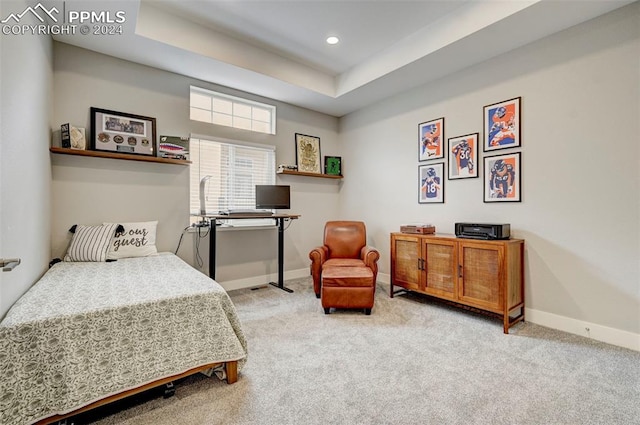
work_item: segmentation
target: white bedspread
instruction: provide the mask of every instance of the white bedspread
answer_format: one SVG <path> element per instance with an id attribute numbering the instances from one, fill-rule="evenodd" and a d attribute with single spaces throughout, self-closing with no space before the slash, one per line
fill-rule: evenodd
<path id="1" fill-rule="evenodd" d="M 108 396 L 209 363 L 239 360 L 239 370 L 246 360 L 247 345 L 234 307 L 223 287 L 171 254 L 148 257 L 123 259 L 107 263 L 57 263 L 10 309 L 0 325 L 0 424 L 28 424 L 55 414 L 63 414 Z"/>

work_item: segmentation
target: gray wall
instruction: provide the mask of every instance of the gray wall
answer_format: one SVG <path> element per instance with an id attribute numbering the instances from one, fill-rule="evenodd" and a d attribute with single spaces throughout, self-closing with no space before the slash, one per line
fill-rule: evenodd
<path id="1" fill-rule="evenodd" d="M 86 128 L 89 135 L 90 120 L 89 107 L 96 107 L 154 117 L 157 121 L 157 135 L 187 135 L 191 133 L 276 145 L 276 163 L 295 164 L 294 134 L 298 132 L 321 137 L 321 154 L 338 155 L 337 119 L 325 115 L 152 68 L 125 61 L 61 43 L 54 42 L 54 131 L 65 121 Z M 136 221 L 159 220 L 157 246 L 161 251 L 175 251 L 182 231 L 189 223 L 188 197 L 189 191 L 189 168 L 184 166 L 148 163 L 108 159 L 53 155 L 52 252 L 55 257 L 63 255 L 69 241 L 68 228 L 75 223 L 93 224 L 105 221 Z M 340 183 L 332 180 L 294 176 L 278 176 L 277 183 L 292 185 L 292 212 L 303 216 L 291 224 L 285 235 L 285 267 L 287 271 L 308 274 L 308 251 L 320 242 L 323 222 L 334 217 L 337 207 Z M 277 105 L 277 135 L 267 135 L 191 121 L 189 117 L 189 85 L 194 85 Z M 218 243 L 217 280 L 229 289 L 234 287 L 234 281 L 264 283 L 264 276 L 276 272 L 277 232 L 273 230 L 236 230 L 219 232 Z M 197 266 L 194 235 L 190 234 L 185 237 L 178 254 L 189 263 Z M 208 237 L 200 241 L 198 253 L 204 262 L 201 270 L 208 271 Z"/>
<path id="2" fill-rule="evenodd" d="M 52 44 L 49 36 L 11 35 L 0 35 L 0 88 L 1 98 L 0 121 L 0 258 L 20 257 L 23 262 L 11 272 L 0 273 L 0 318 L 2 318 L 11 305 L 38 279 L 47 268 L 50 257 L 49 245 L 50 235 L 50 182 L 49 135 L 52 95 Z M 22 11 L 27 6 L 26 2 L 3 2 L 0 6 L 0 16 L 6 16 L 10 13 Z"/>
<path id="3" fill-rule="evenodd" d="M 389 234 L 408 222 L 433 222 L 439 232 L 453 233 L 455 221 L 512 223 L 513 236 L 526 239 L 526 310 L 532 321 L 595 337 L 594 332 L 606 333 L 610 327 L 621 331 L 617 335 L 640 348 L 640 272 L 639 153 L 640 81 L 639 2 L 496 58 L 424 86 L 343 117 L 340 130 L 344 160 L 354 178 L 345 179 L 341 195 L 341 214 L 366 220 L 373 242 L 382 251 L 381 272 L 389 273 Z M 523 186 L 521 203 L 483 203 L 483 178 L 445 181 L 445 204 L 418 205 L 417 123 L 445 116 L 445 138 L 478 132 L 482 135 L 482 106 L 519 96 L 522 96 L 522 164 Z"/>
<path id="4" fill-rule="evenodd" d="M 0 285 L 0 314 L 42 274 L 50 257 L 62 255 L 66 246 L 68 227 L 75 223 L 98 223 L 104 220 L 159 220 L 158 247 L 172 252 L 188 219 L 187 201 L 188 167 L 52 155 L 53 167 L 49 163 L 49 131 L 66 122 L 89 128 L 89 107 L 94 106 L 157 117 L 159 133 L 180 135 L 191 132 L 277 145 L 277 163 L 294 163 L 293 134 L 299 132 L 321 136 L 323 154 L 343 155 L 346 177 L 343 182 L 290 176 L 278 176 L 278 182 L 293 185 L 293 211 L 302 214 L 302 219 L 292 224 L 286 235 L 286 270 L 307 272 L 307 251 L 319 242 L 324 221 L 335 218 L 355 218 L 367 221 L 370 242 L 381 250 L 381 280 L 389 276 L 389 234 L 403 223 L 421 221 L 434 223 L 440 232 L 452 232 L 455 221 L 511 222 L 515 236 L 526 238 L 527 320 L 638 349 L 640 321 L 640 255 L 639 166 L 640 66 L 639 3 L 612 13 L 344 117 L 336 119 L 278 102 L 278 136 L 263 136 L 190 122 L 187 113 L 189 83 L 216 90 L 216 86 L 54 42 L 54 70 L 48 38 L 2 38 L 1 204 L 2 256 L 20 256 L 24 263 L 13 272 L 2 274 Z M 515 204 L 483 204 L 481 179 L 446 181 L 446 204 L 417 205 L 417 124 L 445 115 L 447 138 L 481 130 L 482 105 L 522 95 L 523 202 Z M 232 231 L 219 235 L 218 280 L 237 282 L 275 272 L 275 231 Z M 190 235 L 178 254 L 194 264 L 194 240 Z M 206 238 L 200 252 L 206 263 Z M 53 100 L 55 112 L 51 118 L 49 106 Z"/>

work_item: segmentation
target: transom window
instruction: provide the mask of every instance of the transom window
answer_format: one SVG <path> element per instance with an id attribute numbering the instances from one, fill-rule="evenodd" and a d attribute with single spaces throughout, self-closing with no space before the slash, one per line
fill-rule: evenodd
<path id="1" fill-rule="evenodd" d="M 196 87 L 190 85 L 190 119 L 220 125 L 262 133 L 275 134 L 276 112 L 275 106 L 265 104 Z"/>

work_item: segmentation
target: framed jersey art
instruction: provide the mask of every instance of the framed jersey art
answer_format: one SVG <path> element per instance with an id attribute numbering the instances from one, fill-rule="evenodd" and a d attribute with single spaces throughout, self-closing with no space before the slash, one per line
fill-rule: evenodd
<path id="1" fill-rule="evenodd" d="M 484 158 L 484 202 L 521 202 L 521 152 L 485 157 Z"/>
<path id="2" fill-rule="evenodd" d="M 419 148 L 419 161 L 425 161 L 435 159 L 444 158 L 444 117 L 422 123 L 419 124 L 419 138 L 418 142 Z"/>
<path id="3" fill-rule="evenodd" d="M 455 179 L 472 178 L 478 177 L 478 164 L 477 159 L 478 141 L 479 133 L 473 133 L 467 135 L 455 137 L 448 140 L 448 149 L 449 159 L 448 176 L 449 180 Z"/>
<path id="4" fill-rule="evenodd" d="M 520 109 L 521 97 L 516 98 L 493 104 L 484 107 L 483 114 L 484 132 L 483 151 L 489 151 L 510 148 L 521 146 L 520 123 Z"/>
<path id="5" fill-rule="evenodd" d="M 436 164 L 421 165 L 418 170 L 419 178 L 419 203 L 444 203 L 444 163 L 434 163 Z"/>

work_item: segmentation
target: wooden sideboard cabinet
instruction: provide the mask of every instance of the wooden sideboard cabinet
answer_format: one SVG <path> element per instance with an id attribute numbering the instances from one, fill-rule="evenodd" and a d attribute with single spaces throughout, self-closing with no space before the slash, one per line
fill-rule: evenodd
<path id="1" fill-rule="evenodd" d="M 482 240 L 457 238 L 453 235 L 418 235 L 399 233 L 391 233 L 391 274 L 390 297 L 399 292 L 410 291 L 417 292 L 451 302 L 459 306 L 479 310 L 502 318 L 504 333 L 508 333 L 510 327 L 524 318 L 524 240 L 519 239 L 499 240 Z M 394 285 L 402 288 L 394 293 Z"/>

